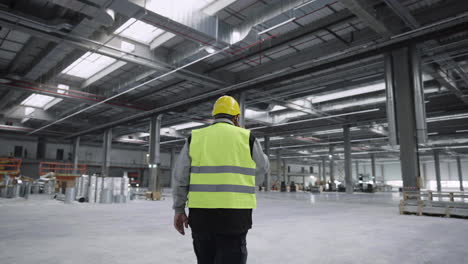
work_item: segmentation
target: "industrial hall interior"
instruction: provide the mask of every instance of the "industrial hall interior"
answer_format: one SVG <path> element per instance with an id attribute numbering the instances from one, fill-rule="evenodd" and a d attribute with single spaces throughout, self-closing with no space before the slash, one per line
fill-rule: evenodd
<path id="1" fill-rule="evenodd" d="M 468 0 L 30 0 L 0 0 L 0 264 L 60 263 L 231 263 L 225 261 L 201 262 L 197 225 L 226 228 L 237 221 L 237 214 L 218 221 L 227 212 L 248 212 L 248 227 L 243 234 L 243 262 L 232 263 L 374 263 L 435 264 L 468 263 L 467 235 L 468 227 L 468 167 Z M 217 241 L 216 258 L 225 253 Z M 217 218 L 208 217 L 209 212 L 219 212 Z M 199 217 L 204 211 L 208 220 Z"/>

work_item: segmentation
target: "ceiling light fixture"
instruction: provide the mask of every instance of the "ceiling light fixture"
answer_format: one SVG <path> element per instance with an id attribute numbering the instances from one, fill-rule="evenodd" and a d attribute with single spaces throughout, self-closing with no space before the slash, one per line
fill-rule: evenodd
<path id="1" fill-rule="evenodd" d="M 175 139 L 177 140 L 174 140 L 164 141 L 159 144 L 166 144 L 180 142 L 187 140 L 185 139 Z"/>
<path id="2" fill-rule="evenodd" d="M 443 121 L 459 119 L 463 119 L 468 118 L 468 113 L 464 113 L 462 114 L 458 114 L 442 116 L 427 118 L 427 122 L 429 123 L 432 122 Z"/>
<path id="3" fill-rule="evenodd" d="M 300 9 L 301 8 L 312 3 L 316 1 L 317 0 L 311 0 L 313 1 L 309 1 L 298 6 L 293 9 L 294 10 Z"/>

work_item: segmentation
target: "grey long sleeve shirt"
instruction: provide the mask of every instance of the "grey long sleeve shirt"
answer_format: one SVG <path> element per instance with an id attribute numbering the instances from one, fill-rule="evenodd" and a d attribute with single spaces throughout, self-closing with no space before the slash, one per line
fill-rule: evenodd
<path id="1" fill-rule="evenodd" d="M 180 153 L 172 174 L 173 190 L 173 208 L 176 213 L 184 213 L 188 197 L 190 178 L 191 159 L 189 155 L 189 143 L 187 139 Z M 256 165 L 256 184 L 260 185 L 263 183 L 265 175 L 270 169 L 269 159 L 263 152 L 262 148 L 259 141 L 256 138 L 252 150 L 252 157 Z M 233 124 L 229 119 L 217 119 L 214 123 L 223 122 Z"/>

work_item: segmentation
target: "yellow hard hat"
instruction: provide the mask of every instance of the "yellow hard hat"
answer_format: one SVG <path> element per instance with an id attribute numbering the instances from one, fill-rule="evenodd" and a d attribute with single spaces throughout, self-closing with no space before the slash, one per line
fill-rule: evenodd
<path id="1" fill-rule="evenodd" d="M 233 97 L 229 96 L 223 96 L 219 98 L 218 98 L 214 105 L 212 113 L 212 117 L 218 114 L 226 114 L 234 116 L 236 116 L 240 114 L 240 108 L 238 103 Z"/>

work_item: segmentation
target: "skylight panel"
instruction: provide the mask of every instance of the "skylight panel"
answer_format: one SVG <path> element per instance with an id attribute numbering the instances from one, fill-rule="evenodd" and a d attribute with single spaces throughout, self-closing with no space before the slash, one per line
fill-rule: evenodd
<path id="1" fill-rule="evenodd" d="M 127 38 L 130 39 L 147 44 L 148 44 L 154 39 L 158 36 L 165 32 L 165 31 L 154 26 L 136 19 L 130 18 L 129 20 L 117 29 L 114 33 Z"/>
<path id="2" fill-rule="evenodd" d="M 208 8 L 211 4 L 218 0 L 179 0 L 180 4 L 175 5 L 173 1 L 149 0 L 146 4 L 146 8 L 159 14 L 161 14 L 177 21 L 177 15 L 188 13 L 191 11 L 200 11 L 205 8 Z M 226 1 L 231 3 L 232 1 Z M 225 0 L 221 2 L 226 2 Z"/>
<path id="3" fill-rule="evenodd" d="M 43 108 L 49 103 L 55 99 L 55 97 L 48 96 L 46 95 L 36 94 L 32 94 L 21 103 L 21 105 L 30 107 Z"/>
<path id="4" fill-rule="evenodd" d="M 105 68 L 109 66 L 116 61 L 116 59 L 106 56 L 95 53 L 90 52 L 86 52 L 86 53 L 61 72 L 64 74 L 75 76 L 80 78 L 87 79 Z"/>

